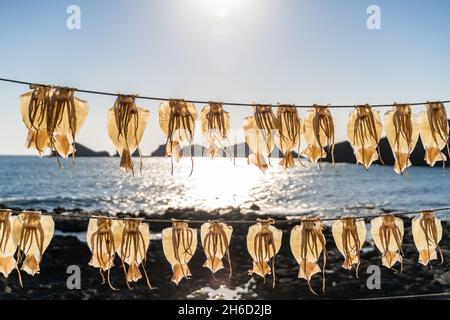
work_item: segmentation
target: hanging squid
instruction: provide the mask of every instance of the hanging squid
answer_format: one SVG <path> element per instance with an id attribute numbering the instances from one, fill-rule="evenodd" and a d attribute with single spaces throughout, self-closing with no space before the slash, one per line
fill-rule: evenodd
<path id="1" fill-rule="evenodd" d="M 66 159 L 71 154 L 75 161 L 75 139 L 78 133 L 85 121 L 89 110 L 87 102 L 79 99 L 74 96 L 75 89 L 60 87 L 53 89 L 47 86 L 31 85 L 32 91 L 24 94 L 20 97 L 20 107 L 23 120 L 28 130 L 27 147 L 32 148 L 37 150 L 41 157 L 49 147 L 56 155 L 59 163 L 58 155 Z"/>
<path id="2" fill-rule="evenodd" d="M 449 155 L 449 128 L 446 110 L 444 105 L 439 102 L 434 102 L 432 103 L 428 103 L 426 107 L 426 111 L 419 114 L 419 127 L 420 137 L 425 150 L 425 156 L 424 160 L 432 167 L 438 161 L 443 161 L 443 168 L 447 159 L 444 153 L 441 152 L 442 149 L 447 148 L 447 152 Z"/>
<path id="3" fill-rule="evenodd" d="M 207 153 L 212 158 L 216 157 L 221 149 L 227 154 L 229 154 L 227 148 L 230 144 L 228 140 L 228 135 L 230 128 L 230 116 L 229 112 L 224 111 L 222 103 L 211 102 L 203 108 L 200 115 L 202 130 L 202 132 L 206 140 L 208 147 Z"/>
<path id="4" fill-rule="evenodd" d="M 272 106 L 268 105 L 256 105 L 254 108 L 254 116 L 257 128 L 264 134 L 262 136 L 267 149 L 269 150 L 273 148 L 273 139 L 274 135 L 278 129 L 278 121 L 275 115 L 272 110 Z"/>
<path id="5" fill-rule="evenodd" d="M 412 166 L 409 157 L 415 147 L 418 140 L 419 134 L 417 117 L 412 114 L 410 106 L 406 104 L 396 104 L 393 110 L 386 112 L 384 118 L 386 135 L 393 153 L 395 161 L 394 165 L 394 169 L 397 174 L 403 174 L 407 167 Z"/>
<path id="6" fill-rule="evenodd" d="M 38 152 L 39 156 L 43 156 L 45 152 L 50 146 L 50 138 L 47 129 L 47 117 L 50 109 L 51 99 L 51 88 L 47 86 L 36 86 L 31 86 L 32 91 L 25 93 L 20 96 L 20 108 L 22 119 L 28 131 L 27 140 L 26 144 L 28 148 L 34 149 Z"/>
<path id="7" fill-rule="evenodd" d="M 189 228 L 187 221 L 173 220 L 172 227 L 164 229 L 162 232 L 162 237 L 163 251 L 167 260 L 171 265 L 173 272 L 172 280 L 176 285 L 184 278 L 189 279 L 191 275 L 188 265 L 188 263 L 194 255 L 197 245 L 197 230 L 195 229 Z"/>
<path id="8" fill-rule="evenodd" d="M 92 253 L 92 257 L 88 265 L 98 269 L 102 278 L 102 284 L 105 284 L 106 281 L 111 289 L 116 290 L 111 284 L 110 279 L 110 270 L 114 265 L 115 254 L 117 245 L 121 243 L 114 238 L 114 230 L 117 225 L 117 221 L 104 217 L 97 218 L 91 218 L 89 221 L 87 233 L 87 243 L 89 248 Z M 106 280 L 105 277 L 104 273 L 106 273 Z"/>
<path id="9" fill-rule="evenodd" d="M 75 138 L 85 121 L 89 110 L 87 102 L 79 99 L 74 96 L 75 89 L 59 87 L 54 90 L 52 96 L 49 111 L 47 118 L 47 127 L 48 133 L 51 138 L 52 151 L 55 151 L 66 160 L 71 153 L 74 160 L 76 151 L 75 144 Z"/>
<path id="10" fill-rule="evenodd" d="M 351 270 L 353 265 L 356 265 L 356 277 L 358 277 L 358 271 L 360 263 L 360 251 L 365 241 L 366 233 L 366 229 L 364 221 L 362 220 L 357 221 L 356 218 L 350 217 L 342 217 L 341 219 L 334 222 L 332 226 L 332 232 L 334 240 L 338 249 L 344 257 L 343 269 Z"/>
<path id="11" fill-rule="evenodd" d="M 226 256 L 230 270 L 229 277 L 232 275 L 232 269 L 229 248 L 233 228 L 223 223 L 216 221 L 211 221 L 202 225 L 200 230 L 201 238 L 201 242 L 207 259 L 203 266 L 210 269 L 213 274 L 224 268 L 222 258 Z"/>
<path id="12" fill-rule="evenodd" d="M 16 252 L 18 244 L 13 240 L 15 240 L 12 234 L 12 230 L 16 217 L 11 217 L 11 210 L 7 209 L 0 209 L 0 272 L 7 278 L 14 268 L 18 271 L 17 262 L 14 256 Z M 20 272 L 18 272 L 20 286 L 22 286 Z"/>
<path id="13" fill-rule="evenodd" d="M 263 220 L 258 219 L 256 224 L 249 227 L 247 238 L 247 249 L 253 260 L 253 268 L 249 272 L 250 276 L 254 273 L 264 278 L 265 279 L 266 275 L 273 274 L 273 281 L 272 286 L 275 287 L 275 258 L 281 247 L 282 231 L 273 226 L 275 222 L 273 219 Z M 268 264 L 271 260 L 271 266 Z"/>
<path id="14" fill-rule="evenodd" d="M 380 113 L 377 111 L 373 111 L 369 105 L 356 106 L 356 109 L 350 113 L 347 129 L 347 134 L 351 144 L 353 146 L 357 162 L 364 165 L 365 169 L 368 169 L 373 162 L 379 159 L 378 148 L 378 144 L 382 134 L 382 126 L 380 118 Z"/>
<path id="15" fill-rule="evenodd" d="M 281 160 L 280 164 L 284 169 L 289 168 L 295 167 L 294 158 L 293 160 L 292 151 L 297 150 L 297 154 L 300 146 L 300 139 L 302 128 L 302 124 L 296 108 L 295 106 L 287 105 L 280 105 L 277 110 L 277 116 L 279 127 L 278 134 L 275 139 L 275 143 L 283 155 L 283 159 Z"/>
<path id="16" fill-rule="evenodd" d="M 304 136 L 308 147 L 301 153 L 315 164 L 320 161 L 320 159 L 326 158 L 326 152 L 324 148 L 328 146 L 331 155 L 333 166 L 334 164 L 334 147 L 335 143 L 334 128 L 334 122 L 329 108 L 325 106 L 314 105 L 308 112 L 304 121 Z"/>
<path id="17" fill-rule="evenodd" d="M 150 237 L 149 227 L 147 223 L 142 223 L 138 220 L 127 220 L 123 221 L 118 221 L 117 225 L 114 230 L 114 239 L 116 243 L 116 252 L 119 256 L 122 262 L 122 267 L 124 271 L 127 287 L 131 289 L 130 283 L 136 282 L 143 277 L 140 271 L 140 267 L 142 268 L 148 287 L 152 288 L 149 278 L 145 269 L 146 259 L 146 255 L 149 247 Z M 126 265 L 128 265 L 128 270 L 126 266 Z"/>
<path id="18" fill-rule="evenodd" d="M 278 129 L 278 122 L 274 113 L 273 113 L 271 105 L 256 105 L 254 108 L 254 115 L 244 118 L 244 131 L 245 141 L 252 153 L 248 158 L 249 163 L 256 165 L 263 173 L 268 167 L 266 159 L 268 159 L 274 147 L 274 135 Z"/>
<path id="19" fill-rule="evenodd" d="M 382 254 L 382 264 L 388 268 L 392 268 L 398 261 L 400 264 L 400 271 L 402 271 L 403 265 L 403 255 L 402 246 L 404 231 L 403 221 L 401 219 L 389 214 L 390 215 L 383 215 L 372 220 L 371 221 L 371 234 L 375 244 L 378 249 Z"/>
<path id="20" fill-rule="evenodd" d="M 194 104 L 186 102 L 183 100 L 169 100 L 171 101 L 166 101 L 161 104 L 159 110 L 159 122 L 162 130 L 167 138 L 166 143 L 166 156 L 171 157 L 171 173 L 173 176 L 173 157 L 178 161 L 183 155 L 183 144 L 186 143 L 191 147 L 193 142 L 195 127 L 195 122 L 197 118 L 197 113 L 195 109 Z M 192 173 L 194 164 L 191 152 L 191 171 L 189 177 Z"/>
<path id="21" fill-rule="evenodd" d="M 431 260 L 437 260 L 437 250 L 439 251 L 441 263 L 444 261 L 443 254 L 439 244 L 442 238 L 442 225 L 440 220 L 436 218 L 434 212 L 430 211 L 425 211 L 421 213 L 420 218 L 414 218 L 412 221 L 412 230 L 414 242 L 419 253 L 419 264 L 428 265 Z"/>
<path id="22" fill-rule="evenodd" d="M 143 163 L 139 144 L 143 136 L 150 115 L 149 111 L 136 105 L 135 100 L 136 96 L 124 95 L 119 95 L 115 102 L 113 107 L 108 112 L 108 124 L 107 124 L 109 136 L 113 143 L 121 158 L 120 163 L 120 167 L 126 172 L 131 171 L 134 175 L 134 166 L 131 158 L 133 153 L 137 150 L 140 158 L 140 168 L 141 174 Z"/>
<path id="23" fill-rule="evenodd" d="M 32 211 L 23 211 L 14 221 L 12 231 L 13 241 L 18 244 L 17 260 L 17 264 L 22 266 L 20 269 L 33 276 L 39 273 L 40 269 L 40 265 L 44 253 L 50 243 L 54 233 L 54 222 L 52 216 L 43 216 L 40 212 Z"/>
<path id="24" fill-rule="evenodd" d="M 299 270 L 298 277 L 307 280 L 311 292 L 316 295 L 318 294 L 312 289 L 310 282 L 313 275 L 321 271 L 318 261 L 322 255 L 323 259 L 322 274 L 323 283 L 322 288 L 323 292 L 325 292 L 325 270 L 327 253 L 326 252 L 326 241 L 323 232 L 323 225 L 319 218 L 314 219 L 303 219 L 300 225 L 295 226 L 291 232 L 290 241 L 291 250 L 295 258 L 299 265 Z"/>

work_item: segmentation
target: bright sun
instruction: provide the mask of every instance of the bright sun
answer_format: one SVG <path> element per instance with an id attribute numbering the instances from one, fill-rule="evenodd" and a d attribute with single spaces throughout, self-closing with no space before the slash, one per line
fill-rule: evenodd
<path id="1" fill-rule="evenodd" d="M 229 17 L 232 12 L 238 9 L 241 9 L 242 5 L 247 0 L 194 0 L 194 2 L 198 8 L 206 11 L 209 13 L 213 13 L 215 17 L 222 19 Z"/>

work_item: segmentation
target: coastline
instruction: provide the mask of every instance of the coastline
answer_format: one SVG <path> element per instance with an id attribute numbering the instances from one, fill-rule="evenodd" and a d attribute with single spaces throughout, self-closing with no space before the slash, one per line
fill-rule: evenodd
<path id="1" fill-rule="evenodd" d="M 248 225 L 233 225 L 234 229 L 230 247 L 233 275 L 228 281 L 228 267 L 220 271 L 213 277 L 207 269 L 202 267 L 205 257 L 199 240 L 195 255 L 189 264 L 193 277 L 189 280 L 184 280 L 177 286 L 171 282 L 172 271 L 164 256 L 160 240 L 156 237 L 151 241 L 148 253 L 147 270 L 152 285 L 159 289 L 150 290 L 141 279 L 130 292 L 126 287 L 123 272 L 116 257 L 116 265 L 111 272 L 111 282 L 120 291 L 113 291 L 106 285 L 101 285 L 101 278 L 98 270 L 87 265 L 92 255 L 87 246 L 75 234 L 85 232 L 87 228 L 88 219 L 66 219 L 55 216 L 55 227 L 57 232 L 44 255 L 41 265 L 41 273 L 32 277 L 22 272 L 24 288 L 18 287 L 17 274 L 14 270 L 8 279 L 0 280 L 0 299 L 195 299 L 218 298 L 263 299 L 356 299 L 389 296 L 401 296 L 411 294 L 429 294 L 450 291 L 450 265 L 447 261 L 450 256 L 449 222 L 443 222 L 444 235 L 440 245 L 446 259 L 442 265 L 434 260 L 432 268 L 422 266 L 417 262 L 418 254 L 413 242 L 410 221 L 405 220 L 405 232 L 403 247 L 405 253 L 403 273 L 399 273 L 381 266 L 381 256 L 370 240 L 366 240 L 361 254 L 360 279 L 355 278 L 355 272 L 344 270 L 341 266 L 343 258 L 335 246 L 329 224 L 324 231 L 328 253 L 326 269 L 326 294 L 321 294 L 322 277 L 319 273 L 312 278 L 311 285 L 320 294 L 316 297 L 310 292 L 306 281 L 297 278 L 298 266 L 290 251 L 289 234 L 295 223 L 284 224 L 277 227 L 284 231 L 281 249 L 276 258 L 276 287 L 272 289 L 272 278 L 268 277 L 265 282 L 261 278 L 249 276 L 248 271 L 251 267 L 251 259 L 247 252 L 245 241 Z M 253 221 L 266 216 L 251 212 L 243 214 L 237 210 L 226 213 L 195 211 L 191 209 L 167 210 L 163 218 L 210 220 L 216 219 Z M 81 272 L 81 290 L 68 290 L 66 284 L 68 274 L 66 273 L 68 265 L 79 265 Z M 369 290 L 365 284 L 369 276 L 366 271 L 371 264 L 381 268 L 381 290 Z M 158 234 L 170 224 L 152 223 L 150 229 L 152 234 Z M 78 215 L 89 214 L 79 210 L 73 210 Z M 63 209 L 55 209 L 54 213 L 68 212 Z M 287 219 L 284 215 L 277 220 Z M 191 225 L 198 229 L 201 225 Z M 221 284 L 227 287 L 221 289 Z"/>

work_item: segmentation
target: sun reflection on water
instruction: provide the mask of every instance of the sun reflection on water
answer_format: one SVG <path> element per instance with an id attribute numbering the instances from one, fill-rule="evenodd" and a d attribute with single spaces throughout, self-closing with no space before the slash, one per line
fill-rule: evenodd
<path id="1" fill-rule="evenodd" d="M 217 208 L 236 207 L 244 203 L 251 201 L 252 197 L 251 191 L 261 185 L 271 187 L 267 183 L 265 176 L 255 167 L 248 165 L 246 159 L 238 159 L 234 165 L 231 159 L 220 159 L 194 158 L 195 165 L 198 169 L 194 169 L 192 176 L 188 177 L 190 162 L 185 160 L 180 167 L 174 172 L 174 179 L 181 183 L 184 190 L 184 205 L 193 207 L 197 207 L 200 201 L 203 207 L 210 208 Z"/>
<path id="2" fill-rule="evenodd" d="M 321 169 L 305 163 L 306 167 L 298 166 L 285 172 L 278 165 L 278 159 L 271 159 L 272 164 L 264 175 L 253 165 L 248 165 L 246 159 L 236 159 L 236 167 L 230 159 L 194 158 L 194 174 L 188 178 L 191 164 L 189 157 L 185 157 L 178 163 L 174 163 L 174 176 L 170 176 L 171 166 L 169 158 L 145 158 L 142 175 L 138 173 L 134 176 L 119 170 L 119 158 L 77 158 L 77 170 L 72 170 L 69 162 L 64 171 L 55 166 L 54 159 L 31 157 L 0 157 L 0 175 L 6 183 L 0 185 L 0 203 L 8 207 L 41 209 L 50 211 L 57 207 L 69 210 L 78 209 L 113 214 L 121 212 L 133 214 L 142 213 L 163 215 L 170 207 L 177 210 L 190 209 L 210 211 L 228 212 L 230 207 L 241 208 L 244 214 L 249 209 L 265 214 L 279 214 L 292 215 L 313 213 L 328 216 L 347 214 L 376 214 L 383 208 L 402 210 L 419 210 L 425 208 L 442 207 L 448 204 L 449 179 L 442 179 L 440 168 L 433 170 L 429 168 L 412 167 L 407 178 L 393 174 L 392 168 L 385 166 L 375 166 L 367 172 L 360 166 L 348 164 L 338 164 L 335 170 L 330 164 L 322 164 Z M 439 184 L 441 188 L 431 188 L 433 184 Z"/>

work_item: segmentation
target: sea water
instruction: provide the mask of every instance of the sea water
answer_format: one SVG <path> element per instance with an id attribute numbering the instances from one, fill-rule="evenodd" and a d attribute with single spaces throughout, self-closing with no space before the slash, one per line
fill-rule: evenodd
<path id="1" fill-rule="evenodd" d="M 144 158 L 142 174 L 139 169 L 139 159 L 135 158 L 135 175 L 123 172 L 119 167 L 119 158 L 77 158 L 75 169 L 70 161 L 64 161 L 65 170 L 59 168 L 55 158 L 21 157 L 1 156 L 0 161 L 0 203 L 8 207 L 52 210 L 58 208 L 105 212 L 113 214 L 118 212 L 133 213 L 163 214 L 168 208 L 182 209 L 187 208 L 210 211 L 218 209 L 237 208 L 246 209 L 259 207 L 261 213 L 294 215 L 299 214 L 320 214 L 324 216 L 337 216 L 345 214 L 375 214 L 385 209 L 394 210 L 417 210 L 450 206 L 450 168 L 446 175 L 438 164 L 435 168 L 423 167 L 410 167 L 405 176 L 397 175 L 390 166 L 372 166 L 367 172 L 363 167 L 352 164 L 337 164 L 335 168 L 329 164 L 322 164 L 320 168 L 303 161 L 304 166 L 299 165 L 293 169 L 284 170 L 278 166 L 279 159 L 272 159 L 269 169 L 263 174 L 257 167 L 247 164 L 247 159 L 236 159 L 236 163 L 229 159 L 194 158 L 193 174 L 189 177 L 191 162 L 188 157 L 174 163 L 174 173 L 172 177 L 170 158 Z M 450 214 L 444 212 L 439 215 L 446 220 Z"/>

